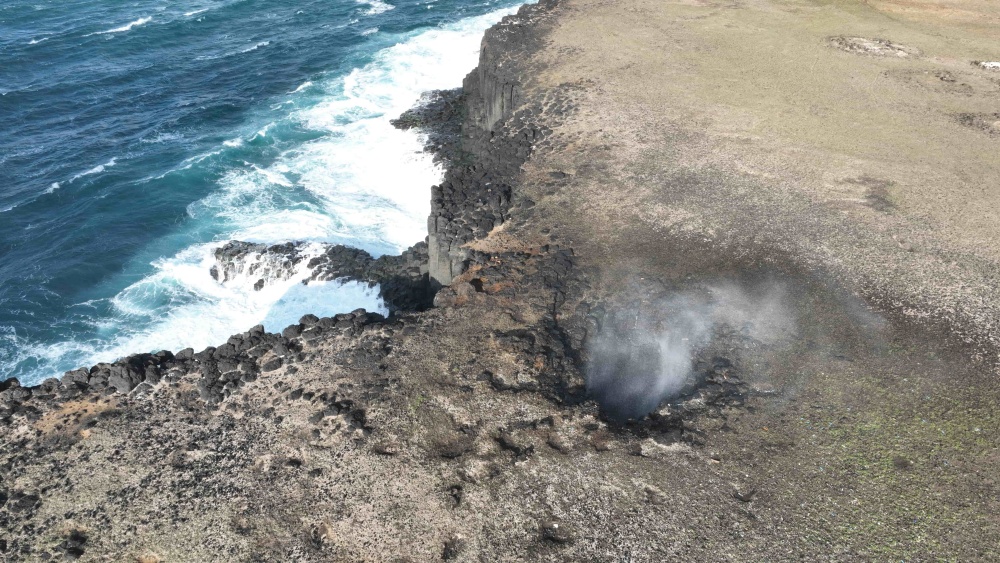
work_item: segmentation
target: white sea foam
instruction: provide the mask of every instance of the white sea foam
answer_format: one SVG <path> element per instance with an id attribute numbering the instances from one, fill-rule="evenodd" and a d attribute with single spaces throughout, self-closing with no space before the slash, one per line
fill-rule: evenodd
<path id="1" fill-rule="evenodd" d="M 96 32 L 85 35 L 86 36 L 109 34 L 128 32 L 135 27 L 142 26 L 152 21 L 153 17 L 142 17 L 138 19 L 120 27 L 108 30 Z"/>
<path id="2" fill-rule="evenodd" d="M 214 156 L 221 154 L 222 150 L 216 150 L 185 159 L 181 164 L 185 166 L 178 169 L 187 169 L 194 165 Z"/>
<path id="3" fill-rule="evenodd" d="M 141 139 L 140 142 L 144 144 L 158 144 L 170 141 L 182 139 L 184 136 L 179 133 L 166 132 L 166 133 L 161 132 L 154 137 L 150 137 Z"/>
<path id="4" fill-rule="evenodd" d="M 298 93 L 314 85 L 312 81 L 306 81 L 306 82 L 297 87 L 294 91 L 290 92 L 293 93 Z"/>
<path id="5" fill-rule="evenodd" d="M 186 17 L 191 17 L 208 11 L 209 9 L 207 8 L 191 11 L 184 13 L 185 18 Z"/>
<path id="6" fill-rule="evenodd" d="M 378 32 L 380 28 L 376 27 L 372 28 L 368 29 L 361 32 L 362 37 L 363 36 L 367 36 L 372 35 Z"/>
<path id="7" fill-rule="evenodd" d="M 358 0 L 358 4 L 365 4 L 369 6 L 369 8 L 365 13 L 365 15 L 377 15 L 391 10 L 396 7 L 380 0 Z"/>
<path id="8" fill-rule="evenodd" d="M 256 44 L 240 51 L 240 53 L 246 53 L 251 52 L 263 47 L 270 45 L 270 41 L 264 41 Z"/>
<path id="9" fill-rule="evenodd" d="M 31 45 L 35 45 L 41 43 L 50 39 L 49 37 L 42 37 L 44 38 L 34 39 L 30 40 L 28 44 Z"/>
<path id="10" fill-rule="evenodd" d="M 49 194 L 53 193 L 57 190 L 58 190 L 61 186 L 59 182 L 54 182 L 42 193 Z"/>
<path id="11" fill-rule="evenodd" d="M 353 244 L 376 254 L 401 250 L 425 238 L 430 186 L 441 180 L 442 170 L 423 149 L 423 140 L 415 133 L 396 130 L 388 121 L 412 106 L 426 90 L 456 87 L 476 63 L 482 32 L 513 9 L 500 11 L 402 38 L 401 42 L 376 54 L 371 63 L 346 75 L 302 85 L 297 90 L 309 87 L 288 116 L 258 128 L 258 132 L 227 141 L 217 150 L 184 160 L 180 167 L 190 167 L 246 139 L 247 145 L 275 131 L 275 143 L 282 143 L 281 131 L 306 128 L 321 136 L 287 148 L 267 163 L 249 163 L 221 174 L 217 191 L 187 207 L 192 232 L 204 229 L 234 239 L 268 243 L 301 240 Z M 137 352 L 217 345 L 233 334 L 262 322 L 268 330 L 279 330 L 305 313 L 328 315 L 361 307 L 385 313 L 376 289 L 354 283 L 300 284 L 308 272 L 300 271 L 288 279 L 270 279 L 259 292 L 254 290 L 255 277 L 240 277 L 222 284 L 210 277 L 214 249 L 222 243 L 197 244 L 153 263 L 154 272 L 114 296 L 110 301 L 116 314 L 106 319 L 95 340 L 61 343 L 44 347 L 21 346 L 19 354 L 38 358 L 54 372 L 75 365 L 87 365 Z M 86 172 L 103 172 L 113 161 Z"/>
<path id="12" fill-rule="evenodd" d="M 115 166 L 118 158 L 112 158 L 107 162 L 90 169 L 74 176 L 70 180 L 71 183 L 83 177 L 91 175 L 98 174 L 104 172 L 108 168 Z"/>
<path id="13" fill-rule="evenodd" d="M 424 91 L 459 86 L 463 76 L 477 64 L 479 42 L 484 30 L 513 9 L 468 19 L 451 26 L 424 32 L 376 54 L 373 63 L 323 85 L 333 95 L 315 106 L 296 112 L 293 116 L 307 128 L 328 133 L 325 137 L 302 146 L 278 160 L 299 176 L 298 183 L 322 202 L 325 213 L 361 240 L 369 240 L 382 248 L 400 250 L 424 238 L 429 207 L 428 187 L 440 181 L 442 171 L 422 149 L 422 139 L 413 133 L 396 130 L 388 121 L 412 106 Z"/>
<path id="14" fill-rule="evenodd" d="M 274 123 L 269 123 L 257 131 L 254 138 L 261 137 L 266 137 L 268 133 L 269 129 L 275 125 Z"/>
<path id="15" fill-rule="evenodd" d="M 161 302 L 164 298 L 177 303 L 145 330 L 116 340 L 107 348 L 93 354 L 86 364 L 145 350 L 193 348 L 200 349 L 222 343 L 232 334 L 261 323 L 270 331 L 278 331 L 295 322 L 306 311 L 325 316 L 360 307 L 376 312 L 387 313 L 377 295 L 377 291 L 357 282 L 301 285 L 301 279 L 307 275 L 304 261 L 292 276 L 286 279 L 272 278 L 259 290 L 253 289 L 258 277 L 241 275 L 222 284 L 211 277 L 210 268 L 215 262 L 213 254 L 216 244 L 193 246 L 172 258 L 156 261 L 156 273 L 130 286 L 111 301 L 120 316 L 114 322 L 148 321 L 151 302 Z"/>
<path id="16" fill-rule="evenodd" d="M 109 361 L 142 351 L 175 350 L 192 347 L 198 350 L 223 343 L 232 334 L 262 323 L 267 331 L 276 332 L 293 323 L 307 310 L 323 317 L 361 307 L 373 312 L 388 314 L 375 289 L 356 282 L 313 282 L 306 286 L 300 282 L 307 272 L 303 266 L 287 279 L 271 279 L 261 290 L 255 290 L 256 276 L 241 275 L 224 283 L 217 282 L 210 275 L 215 244 L 194 246 L 169 259 L 157 260 L 155 273 L 132 285 L 110 300 L 115 314 L 98 325 L 98 332 L 107 332 L 110 337 L 106 340 L 99 337 L 90 341 L 69 341 L 46 345 L 33 345 L 19 338 L 11 331 L 0 333 L 0 339 L 13 341 L 13 345 L 2 348 L 15 351 L 16 358 L 0 358 L 11 366 L 26 358 L 39 358 L 66 369 Z M 130 333 L 119 332 L 120 326 L 146 326 L 143 330 Z M 164 309 L 153 304 L 172 303 L 163 314 L 156 312 Z"/>
<path id="17" fill-rule="evenodd" d="M 275 168 L 263 169 L 260 168 L 255 165 L 250 165 L 253 170 L 261 175 L 271 184 L 288 188 L 292 187 L 293 183 L 284 175 L 284 171 Z"/>

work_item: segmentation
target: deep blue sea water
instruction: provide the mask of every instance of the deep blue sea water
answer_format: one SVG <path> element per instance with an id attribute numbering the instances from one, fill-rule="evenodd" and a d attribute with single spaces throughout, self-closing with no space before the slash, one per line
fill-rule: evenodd
<path id="1" fill-rule="evenodd" d="M 430 188 L 443 173 L 424 152 L 417 134 L 393 130 L 388 121 L 414 104 L 424 90 L 455 87 L 476 64 L 482 32 L 518 4 L 508 0 L 133 0 L 6 0 L 0 4 L 0 378 L 17 377 L 25 384 L 130 353 L 213 345 L 262 321 L 269 330 L 279 330 L 305 313 L 330 314 L 360 307 L 381 309 L 375 292 L 358 284 L 275 282 L 255 292 L 249 279 L 220 284 L 211 278 L 212 250 L 229 239 L 269 242 L 305 240 L 352 244 L 376 254 L 400 251 L 425 237 Z"/>

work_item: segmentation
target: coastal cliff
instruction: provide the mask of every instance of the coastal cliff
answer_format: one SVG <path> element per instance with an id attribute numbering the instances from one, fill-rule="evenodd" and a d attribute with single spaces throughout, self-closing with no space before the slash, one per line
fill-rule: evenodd
<path id="1" fill-rule="evenodd" d="M 713 68 L 658 57 L 712 53 L 736 74 L 745 45 L 726 41 L 750 17 L 764 30 L 781 29 L 801 51 L 832 62 L 834 74 L 890 63 L 798 20 L 819 9 L 833 23 L 868 33 L 861 17 L 807 4 L 773 15 L 783 4 L 756 2 L 732 10 L 710 3 L 563 1 L 527 5 L 485 34 L 478 67 L 465 79 L 461 93 L 443 94 L 400 118 L 399 126 L 446 127 L 427 139 L 449 167 L 441 185 L 432 187 L 427 239 L 400 256 L 378 257 L 344 246 L 227 244 L 216 251 L 215 279 L 302 276 L 302 282 L 350 279 L 379 285 L 390 317 L 359 310 L 321 319 L 309 314 L 277 335 L 255 327 L 209 349 L 144 354 L 75 371 L 28 389 L 13 380 L 0 383 L 0 555 L 8 560 L 257 561 L 643 561 L 948 559 L 989 560 L 996 557 L 996 443 L 1000 422 L 987 325 L 918 322 L 927 310 L 900 289 L 919 287 L 919 276 L 886 281 L 869 270 L 880 263 L 903 273 L 916 265 L 893 258 L 915 254 L 865 221 L 915 228 L 895 185 L 860 173 L 837 185 L 837 203 L 807 204 L 810 175 L 787 163 L 751 158 L 747 144 L 821 163 L 845 157 L 834 149 L 769 138 L 770 130 L 738 130 L 759 122 L 718 101 Z M 855 231 L 871 246 L 863 256 L 847 243 Z M 920 31 L 895 23 L 906 41 L 921 41 Z"/>

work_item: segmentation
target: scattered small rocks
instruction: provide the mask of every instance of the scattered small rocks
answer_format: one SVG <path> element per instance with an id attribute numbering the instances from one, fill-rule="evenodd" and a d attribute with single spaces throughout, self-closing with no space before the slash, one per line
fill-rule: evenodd
<path id="1" fill-rule="evenodd" d="M 918 49 L 883 39 L 843 36 L 828 37 L 828 42 L 831 46 L 850 53 L 879 57 L 914 58 L 921 55 Z"/>
<path id="2" fill-rule="evenodd" d="M 962 113 L 957 116 L 958 121 L 961 125 L 984 132 L 991 135 L 1000 135 L 1000 113 Z"/>

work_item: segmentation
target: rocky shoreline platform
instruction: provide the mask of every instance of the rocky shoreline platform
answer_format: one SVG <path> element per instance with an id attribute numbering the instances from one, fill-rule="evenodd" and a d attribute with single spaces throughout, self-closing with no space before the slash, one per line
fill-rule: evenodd
<path id="1" fill-rule="evenodd" d="M 390 316 L 359 310 L 324 318 L 308 315 L 276 335 L 258 326 L 206 350 L 161 351 L 76 370 L 33 387 L 0 381 L 0 561 L 184 561 L 988 561 L 1000 559 L 1000 395 L 998 365 L 998 138 L 992 131 L 1000 85 L 989 31 L 1000 15 L 970 0 L 939 9 L 891 0 L 852 1 L 545 0 L 520 9 L 484 34 L 479 65 L 456 91 L 432 93 L 394 124 L 421 130 L 448 173 L 432 190 L 428 237 L 399 256 L 378 257 L 341 245 L 228 243 L 216 251 L 215 279 L 355 280 L 378 286 Z"/>

